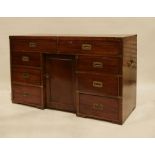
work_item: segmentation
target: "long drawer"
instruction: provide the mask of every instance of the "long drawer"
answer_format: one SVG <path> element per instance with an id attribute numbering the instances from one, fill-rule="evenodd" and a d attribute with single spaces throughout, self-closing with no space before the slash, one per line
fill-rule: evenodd
<path id="1" fill-rule="evenodd" d="M 13 84 L 12 91 L 13 102 L 18 103 L 29 105 L 36 106 L 36 107 L 40 107 L 44 106 L 42 104 L 42 88 L 38 87 L 30 86 L 21 85 Z"/>
<path id="2" fill-rule="evenodd" d="M 119 96 L 119 78 L 116 76 L 106 75 L 100 74 L 84 73 L 79 73 L 77 74 L 78 82 L 78 89 L 81 93 L 82 92 L 94 94 L 100 95 L 117 96 L 115 97 Z"/>
<path id="3" fill-rule="evenodd" d="M 40 67 L 41 63 L 41 58 L 40 53 L 26 52 L 13 52 L 12 55 L 12 64 L 15 65 L 22 65 L 27 66 Z"/>
<path id="4" fill-rule="evenodd" d="M 60 37 L 59 40 L 58 45 L 58 49 L 59 53 L 63 53 L 82 54 L 89 54 L 102 55 L 117 56 L 122 54 L 121 43 L 122 42 L 117 41 L 113 41 L 97 40 L 87 37 L 88 38 L 73 37 L 75 38 Z"/>
<path id="5" fill-rule="evenodd" d="M 30 39 L 32 38 L 24 39 L 13 39 L 11 42 L 11 46 L 13 53 L 14 51 L 19 52 L 30 52 L 28 51 L 33 52 L 49 52 L 56 51 L 57 45 L 57 40 L 54 36 L 52 40 L 52 38 L 50 39 Z"/>
<path id="6" fill-rule="evenodd" d="M 80 94 L 79 97 L 79 109 L 78 113 L 81 115 L 93 118 L 101 119 L 106 120 L 118 121 L 119 117 L 119 101 L 118 99 L 114 99 L 110 98 L 96 96 L 83 94 Z"/>
<path id="7" fill-rule="evenodd" d="M 38 69 L 33 69 L 22 67 L 13 67 L 12 70 L 12 81 L 15 82 L 25 83 L 29 84 L 40 85 L 41 83 L 41 71 Z"/>
<path id="8" fill-rule="evenodd" d="M 102 73 L 103 73 L 120 74 L 121 72 L 121 58 L 115 58 L 105 57 L 89 56 L 78 56 L 77 63 L 77 71 L 90 71 Z"/>

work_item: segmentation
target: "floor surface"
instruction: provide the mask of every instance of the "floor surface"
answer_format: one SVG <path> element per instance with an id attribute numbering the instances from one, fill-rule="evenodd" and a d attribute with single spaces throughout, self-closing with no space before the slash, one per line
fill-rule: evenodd
<path id="1" fill-rule="evenodd" d="M 149 85 L 144 85 L 138 88 L 137 99 L 137 106 L 136 108 L 127 120 L 124 125 L 120 125 L 114 124 L 108 122 L 78 117 L 74 114 L 65 112 L 52 110 L 48 109 L 42 110 L 36 108 L 15 104 L 11 104 L 10 97 L 10 89 L 0 89 L 0 137 L 24 137 L 22 138 L 29 137 L 69 137 L 155 137 L 155 101 L 154 88 L 151 84 Z"/>

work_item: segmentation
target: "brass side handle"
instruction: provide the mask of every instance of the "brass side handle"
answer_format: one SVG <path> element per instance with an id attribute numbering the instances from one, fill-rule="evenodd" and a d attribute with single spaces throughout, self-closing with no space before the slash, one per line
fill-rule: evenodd
<path id="1" fill-rule="evenodd" d="M 34 42 L 29 42 L 29 46 L 30 48 L 34 48 L 38 45 Z"/>
<path id="2" fill-rule="evenodd" d="M 103 86 L 103 82 L 99 81 L 93 81 L 93 87 L 100 88 L 104 87 Z"/>
<path id="3" fill-rule="evenodd" d="M 26 92 L 25 91 L 22 95 L 23 97 L 27 97 L 31 95 L 30 94 Z"/>
<path id="4" fill-rule="evenodd" d="M 136 68 L 136 62 L 132 59 L 131 59 L 127 62 L 127 66 L 131 68 Z"/>
<path id="5" fill-rule="evenodd" d="M 101 62 L 96 62 L 98 61 L 92 63 L 93 68 L 103 68 L 103 63 Z"/>
<path id="6" fill-rule="evenodd" d="M 82 50 L 91 50 L 92 49 L 92 45 L 90 44 L 82 44 L 81 47 Z"/>
<path id="7" fill-rule="evenodd" d="M 22 56 L 22 60 L 23 62 L 27 62 L 31 59 L 27 56 Z"/>
<path id="8" fill-rule="evenodd" d="M 95 110 L 100 110 L 100 111 L 104 110 L 104 108 L 103 104 L 95 103 L 94 102 L 92 109 Z"/>
<path id="9" fill-rule="evenodd" d="M 23 78 L 26 78 L 24 79 L 29 78 L 30 74 L 29 76 L 29 73 L 26 72 L 22 74 Z"/>

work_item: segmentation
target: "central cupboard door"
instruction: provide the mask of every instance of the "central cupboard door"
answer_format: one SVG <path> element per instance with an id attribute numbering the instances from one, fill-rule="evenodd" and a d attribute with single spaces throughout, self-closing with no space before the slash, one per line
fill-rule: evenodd
<path id="1" fill-rule="evenodd" d="M 67 111 L 71 112 L 75 112 L 75 85 L 74 87 L 75 83 L 74 66 L 75 61 L 74 57 L 70 56 L 61 55 L 47 55 L 46 58 L 46 88 L 47 108 L 49 108 Z"/>

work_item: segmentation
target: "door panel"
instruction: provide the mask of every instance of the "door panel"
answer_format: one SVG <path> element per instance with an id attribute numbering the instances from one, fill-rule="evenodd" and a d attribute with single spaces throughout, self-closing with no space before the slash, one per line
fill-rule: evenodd
<path id="1" fill-rule="evenodd" d="M 74 64 L 74 57 L 70 56 L 60 56 L 54 55 L 50 56 L 50 55 L 46 57 L 46 72 L 47 78 L 46 82 L 47 92 L 47 107 L 50 108 L 67 111 L 74 112 L 75 112 L 74 95 L 75 90 L 74 89 L 74 82 L 75 84 L 74 77 L 74 68 L 73 70 Z"/>

